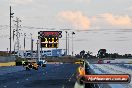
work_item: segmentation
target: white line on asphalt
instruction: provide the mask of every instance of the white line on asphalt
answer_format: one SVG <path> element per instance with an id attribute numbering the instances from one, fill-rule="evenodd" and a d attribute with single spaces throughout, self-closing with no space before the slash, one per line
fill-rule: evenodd
<path id="1" fill-rule="evenodd" d="M 5 88 L 8 86 L 5 86 L 7 85 L 3 86 Z"/>
<path id="2" fill-rule="evenodd" d="M 74 76 L 74 72 L 71 77 L 70 77 L 68 81 L 70 82 L 73 76 Z"/>
<path id="3" fill-rule="evenodd" d="M 18 80 L 16 83 L 19 84 Z"/>
<path id="4" fill-rule="evenodd" d="M 69 78 L 69 83 L 71 80 L 71 78 Z"/>

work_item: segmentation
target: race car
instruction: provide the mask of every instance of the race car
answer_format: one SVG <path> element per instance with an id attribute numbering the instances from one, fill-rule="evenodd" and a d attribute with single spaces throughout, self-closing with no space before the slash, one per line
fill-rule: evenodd
<path id="1" fill-rule="evenodd" d="M 39 66 L 46 67 L 47 61 L 45 60 L 38 60 L 37 63 Z"/>
<path id="2" fill-rule="evenodd" d="M 38 70 L 38 66 L 39 67 L 36 62 L 28 62 L 28 64 L 24 66 L 26 69 L 26 70 L 30 70 L 33 69 Z"/>

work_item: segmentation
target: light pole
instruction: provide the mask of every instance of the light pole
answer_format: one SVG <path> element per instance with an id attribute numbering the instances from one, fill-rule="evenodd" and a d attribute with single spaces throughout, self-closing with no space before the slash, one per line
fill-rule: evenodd
<path id="1" fill-rule="evenodd" d="M 24 58 L 26 58 L 26 54 L 25 45 L 25 41 L 26 33 L 24 33 Z"/>
<path id="2" fill-rule="evenodd" d="M 16 41 L 14 44 L 14 57 L 15 55 L 15 51 Z"/>
<path id="3" fill-rule="evenodd" d="M 30 33 L 31 37 L 31 60 L 33 56 L 33 44 L 32 33 Z"/>
<path id="4" fill-rule="evenodd" d="M 15 31 L 17 30 L 13 29 L 13 36 L 14 48 L 14 57 L 15 55 L 15 48 L 16 42 L 14 42 L 15 35 Z"/>
<path id="5" fill-rule="evenodd" d="M 72 57 L 74 55 L 74 51 L 73 40 L 73 36 L 75 33 L 76 32 L 72 32 Z"/>
<path id="6" fill-rule="evenodd" d="M 68 56 L 69 54 L 69 32 L 68 34 Z"/>
<path id="7" fill-rule="evenodd" d="M 25 41 L 26 33 L 24 33 L 24 51 L 25 49 Z"/>
<path id="8" fill-rule="evenodd" d="M 41 58 L 40 54 L 41 42 L 41 37 L 39 37 L 38 44 L 38 58 L 39 62 Z"/>
<path id="9" fill-rule="evenodd" d="M 73 29 L 59 29 L 65 31 L 66 33 L 66 51 L 65 55 L 67 55 L 67 33 L 69 32 L 66 32 Z"/>
<path id="10" fill-rule="evenodd" d="M 67 31 L 65 31 L 66 33 L 66 57 L 67 55 Z"/>
<path id="11" fill-rule="evenodd" d="M 11 18 L 13 18 L 13 14 L 15 14 L 11 12 L 11 5 L 10 7 L 10 39 L 9 37 L 10 41 L 10 57 L 11 55 Z"/>
<path id="12" fill-rule="evenodd" d="M 38 52 L 38 48 L 39 40 L 37 40 L 37 44 L 36 42 L 37 46 L 36 57 L 38 57 L 39 59 Z M 37 60 L 39 60 L 38 58 Z"/>
<path id="13" fill-rule="evenodd" d="M 8 52 L 8 47 L 7 49 L 7 54 Z"/>

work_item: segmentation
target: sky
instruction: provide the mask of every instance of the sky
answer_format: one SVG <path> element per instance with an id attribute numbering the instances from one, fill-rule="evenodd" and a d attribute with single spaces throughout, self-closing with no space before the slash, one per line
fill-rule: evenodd
<path id="1" fill-rule="evenodd" d="M 73 45 L 75 54 L 79 53 L 81 50 L 90 51 L 95 54 L 99 51 L 97 50 L 106 48 L 108 53 L 117 53 L 121 54 L 130 53 L 132 54 L 132 6 L 132 0 L 0 0 L 0 51 L 9 49 L 9 8 L 11 5 L 12 9 L 13 14 L 14 12 L 14 16 L 12 19 L 12 30 L 16 28 L 14 19 L 15 21 L 17 16 L 21 21 L 20 23 L 21 27 L 20 27 L 22 35 L 21 34 L 20 41 L 21 49 L 23 49 L 23 33 L 26 33 L 26 49 L 30 49 L 31 48 L 30 37 L 31 39 L 30 33 L 34 34 L 32 36 L 34 40 L 34 49 L 36 49 L 36 43 L 38 34 L 38 31 L 48 31 L 52 30 L 56 31 L 60 30 L 63 31 L 62 36 L 63 36 L 59 41 L 59 48 L 65 49 L 66 44 L 65 43 L 65 30 L 63 29 L 69 29 L 68 32 L 70 36 L 70 53 L 71 55 L 72 43 L 72 32 L 75 32 Z M 14 42 L 12 42 L 12 51 L 14 48 Z"/>

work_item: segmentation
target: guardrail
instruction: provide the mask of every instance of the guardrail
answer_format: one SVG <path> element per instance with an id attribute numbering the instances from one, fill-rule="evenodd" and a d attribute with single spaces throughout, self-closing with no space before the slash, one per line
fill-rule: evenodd
<path id="1" fill-rule="evenodd" d="M 104 87 L 110 88 L 107 84 L 103 84 L 93 83 L 86 83 L 85 86 L 87 88 L 90 84 L 92 87 L 93 88 L 106 88 Z M 86 63 L 84 64 L 88 64 L 88 65 L 87 69 L 85 66 L 85 68 L 86 75 L 96 74 L 92 68 L 90 66 L 89 62 L 85 60 Z"/>

